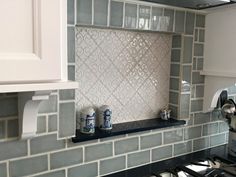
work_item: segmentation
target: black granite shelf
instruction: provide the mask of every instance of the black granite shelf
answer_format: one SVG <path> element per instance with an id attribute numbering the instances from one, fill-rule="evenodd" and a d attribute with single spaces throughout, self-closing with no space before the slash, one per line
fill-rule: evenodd
<path id="1" fill-rule="evenodd" d="M 94 134 L 90 135 L 82 134 L 78 129 L 76 132 L 76 137 L 74 137 L 72 138 L 72 142 L 76 143 L 81 142 L 98 139 L 121 135 L 131 133 L 139 132 L 144 131 L 169 127 L 183 125 L 187 122 L 183 120 L 177 120 L 172 118 L 168 120 L 163 120 L 159 118 L 157 119 L 158 118 L 154 119 L 145 120 L 130 122 L 115 124 L 113 125 L 113 129 L 110 131 L 101 131 L 100 129 L 96 128 L 96 130 Z"/>

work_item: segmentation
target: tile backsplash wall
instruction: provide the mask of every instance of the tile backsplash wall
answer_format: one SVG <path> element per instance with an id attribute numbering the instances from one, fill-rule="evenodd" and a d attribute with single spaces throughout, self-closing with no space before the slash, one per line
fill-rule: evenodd
<path id="1" fill-rule="evenodd" d="M 156 118 L 160 109 L 167 106 L 169 101 L 169 85 L 170 59 L 172 39 L 172 35 L 161 33 L 142 32 L 108 29 L 103 29 L 83 27 L 76 27 L 76 71 L 75 78 L 78 82 L 80 86 L 76 93 L 77 111 L 89 106 L 99 107 L 105 104 L 109 105 L 113 111 L 112 119 L 114 123 L 126 122 L 144 119 Z"/>
<path id="2" fill-rule="evenodd" d="M 27 140 L 17 140 L 18 120 L 17 97 L 16 93 L 0 94 L 0 177 L 90 177 L 101 176 L 123 170 L 174 157 L 227 143 L 228 135 L 228 127 L 226 123 L 220 120 L 220 115 L 218 111 L 206 114 L 204 114 L 200 111 L 193 112 L 186 126 L 157 130 L 148 131 L 109 138 L 95 140 L 84 143 L 73 144 L 69 138 L 57 139 L 58 133 L 62 136 L 70 136 L 73 130 L 75 102 L 75 90 L 54 91 L 49 101 L 45 101 L 41 106 L 38 118 L 37 137 Z M 75 19 L 76 13 L 74 0 L 68 0 L 68 57 L 69 79 L 75 79 Z M 202 91 L 201 86 L 204 84 L 194 83 L 194 87 L 194 91 L 186 94 L 191 95 L 192 101 L 201 100 Z M 195 59 L 193 62 L 193 68 L 193 72 L 200 72 L 202 57 L 197 57 L 195 66 Z M 236 85 L 228 88 L 230 98 L 236 98 Z M 191 13 L 189 18 L 195 17 L 197 13 Z M 204 28 L 198 27 L 199 35 Z M 180 77 L 173 76 L 172 79 L 180 80 Z M 186 31 L 192 31 L 191 25 Z M 185 101 L 185 105 L 191 103 L 191 101 Z M 183 75 L 189 77 L 188 72 Z M 199 37 L 197 43 L 201 42 Z M 199 21 L 197 25 L 202 25 Z M 171 83 L 175 87 L 175 82 Z M 178 27 L 177 29 L 183 29 Z"/>

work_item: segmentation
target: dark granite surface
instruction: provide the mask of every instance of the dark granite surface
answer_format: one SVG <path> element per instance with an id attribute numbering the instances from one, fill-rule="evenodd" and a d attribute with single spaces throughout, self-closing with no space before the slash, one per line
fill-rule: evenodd
<path id="1" fill-rule="evenodd" d="M 82 134 L 78 129 L 76 132 L 76 137 L 74 137 L 72 138 L 72 142 L 76 143 L 86 141 L 103 138 L 121 135 L 124 134 L 139 132 L 144 131 L 169 127 L 183 125 L 187 122 L 183 120 L 177 120 L 172 118 L 168 120 L 163 120 L 159 118 L 157 118 L 155 119 L 144 120 L 115 124 L 113 125 L 113 129 L 110 131 L 102 131 L 97 128 L 96 129 L 95 133 L 91 135 Z"/>
<path id="2" fill-rule="evenodd" d="M 104 176 L 105 177 L 148 177 L 153 173 L 158 173 L 166 170 L 167 169 L 173 169 L 178 166 L 190 163 L 191 162 L 209 157 L 218 156 L 225 158 L 231 161 L 236 163 L 236 158 L 228 155 L 227 150 L 227 145 L 222 145 L 224 146 L 220 146 L 197 152 L 177 157 L 162 161 L 158 162 L 132 169 L 113 174 Z"/>

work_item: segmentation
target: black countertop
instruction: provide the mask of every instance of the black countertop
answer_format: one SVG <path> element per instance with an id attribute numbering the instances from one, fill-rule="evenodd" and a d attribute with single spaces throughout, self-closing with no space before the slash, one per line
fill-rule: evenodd
<path id="1" fill-rule="evenodd" d="M 225 158 L 234 162 L 236 162 L 236 158 L 228 155 L 228 150 L 227 145 L 223 145 L 221 146 L 220 146 L 208 149 L 177 157 L 162 161 L 139 167 L 132 169 L 127 170 L 113 174 L 105 176 L 103 177 L 144 177 L 149 176 L 153 173 L 157 173 L 165 170 L 166 169 L 174 168 L 180 165 L 187 164 L 193 161 L 195 161 L 201 159 L 208 158 L 206 157 L 219 156 Z"/>

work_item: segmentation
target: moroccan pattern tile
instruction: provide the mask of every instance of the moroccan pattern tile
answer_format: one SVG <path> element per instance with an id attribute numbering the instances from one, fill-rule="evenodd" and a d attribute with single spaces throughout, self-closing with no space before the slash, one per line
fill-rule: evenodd
<path id="1" fill-rule="evenodd" d="M 113 122 L 118 123 L 153 118 L 157 117 L 159 110 L 167 105 L 169 100 L 169 89 L 170 57 L 172 38 L 169 34 L 127 31 L 121 30 L 100 29 L 84 27 L 77 27 L 76 32 L 76 71 L 75 76 L 76 80 L 79 84 L 79 88 L 76 92 L 77 112 L 86 107 L 90 106 L 97 108 L 104 104 L 110 105 L 113 111 Z"/>

